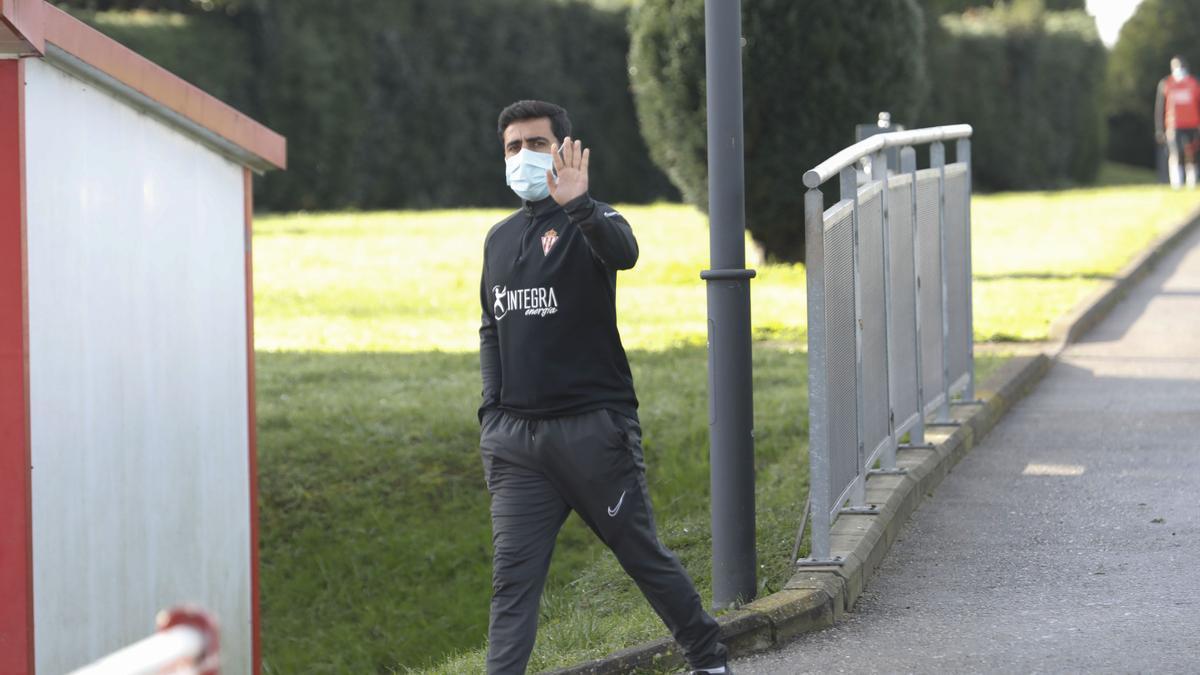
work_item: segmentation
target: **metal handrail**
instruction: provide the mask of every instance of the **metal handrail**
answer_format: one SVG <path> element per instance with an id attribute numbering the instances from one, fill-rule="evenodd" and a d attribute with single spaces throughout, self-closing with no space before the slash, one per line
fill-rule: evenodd
<path id="1" fill-rule="evenodd" d="M 968 123 L 878 134 L 867 138 L 838 152 L 803 175 L 803 183 L 809 189 L 815 188 L 839 174 L 841 170 L 854 164 L 863 158 L 870 156 L 884 149 L 967 138 L 972 135 L 973 129 Z"/>

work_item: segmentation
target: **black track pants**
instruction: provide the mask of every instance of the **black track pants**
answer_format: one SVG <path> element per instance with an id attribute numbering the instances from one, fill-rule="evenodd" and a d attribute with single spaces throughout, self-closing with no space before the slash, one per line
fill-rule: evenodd
<path id="1" fill-rule="evenodd" d="M 604 409 L 578 415 L 544 420 L 527 420 L 496 411 L 485 414 L 481 438 L 481 451 L 491 502 L 494 555 L 493 580 L 487 663 L 489 673 L 524 673 L 535 640 L 540 599 L 557 533 L 571 510 L 575 510 L 615 555 L 684 650 L 686 658 L 693 667 L 724 665 L 726 656 L 717 624 L 704 610 L 699 595 L 675 555 L 659 542 L 645 480 L 639 423 Z"/>

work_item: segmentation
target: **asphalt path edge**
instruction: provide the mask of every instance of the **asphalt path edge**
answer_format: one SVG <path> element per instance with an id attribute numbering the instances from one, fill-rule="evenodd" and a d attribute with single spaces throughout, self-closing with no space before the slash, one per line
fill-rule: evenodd
<path id="1" fill-rule="evenodd" d="M 851 610 L 911 515 L 965 454 L 997 424 L 1004 414 L 1039 382 L 1059 353 L 1103 319 L 1140 279 L 1150 272 L 1163 257 L 1200 226 L 1200 208 L 1196 209 L 1178 224 L 1157 238 L 1111 279 L 1050 326 L 1051 349 L 1040 354 L 1012 357 L 975 391 L 982 404 L 954 405 L 951 410 L 957 426 L 929 430 L 927 440 L 934 448 L 900 450 L 896 464 L 906 472 L 898 475 L 874 475 L 867 481 L 867 501 L 878 507 L 879 515 L 851 515 L 838 518 L 831 531 L 832 554 L 844 558 L 843 565 L 799 568 L 783 589 L 719 617 L 723 640 L 733 658 L 782 646 L 798 635 L 832 626 Z M 685 666 L 680 650 L 672 638 L 662 638 L 625 649 L 604 657 L 553 671 L 548 675 L 606 675 L 644 671 L 660 672 Z"/>

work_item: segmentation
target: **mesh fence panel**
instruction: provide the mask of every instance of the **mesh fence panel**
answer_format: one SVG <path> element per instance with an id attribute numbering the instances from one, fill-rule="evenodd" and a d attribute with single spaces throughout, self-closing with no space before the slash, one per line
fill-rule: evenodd
<path id="1" fill-rule="evenodd" d="M 855 199 L 845 198 L 822 213 L 823 199 L 818 184 L 840 177 L 843 196 L 853 185 L 855 153 L 872 153 L 868 146 L 849 148 L 806 174 L 806 228 L 820 228 L 823 241 L 812 248 L 809 306 L 812 329 L 809 338 L 814 367 L 810 377 L 817 395 L 812 406 L 811 483 L 814 498 L 813 555 L 803 564 L 829 565 L 831 549 L 830 527 L 846 498 L 862 505 L 870 474 L 861 459 L 880 460 L 886 469 L 893 466 L 896 437 L 923 427 L 922 418 L 936 410 L 941 422 L 948 422 L 947 383 L 961 387 L 972 371 L 970 257 L 969 128 L 957 125 L 886 137 L 884 145 L 906 143 L 930 144 L 929 157 L 935 167 L 913 172 L 915 153 L 907 146 L 899 154 L 904 172 L 880 181 L 869 180 L 881 166 L 874 163 Z M 943 167 L 944 143 L 945 135 L 959 140 L 956 157 L 964 160 Z M 912 443 L 924 442 L 918 433 Z"/>
<path id="2" fill-rule="evenodd" d="M 950 383 L 962 382 L 969 370 L 969 350 L 971 336 L 967 334 L 971 309 L 968 305 L 969 275 L 968 258 L 969 254 L 967 233 L 968 185 L 965 163 L 946 166 L 944 187 L 945 193 L 944 225 L 945 229 L 947 304 L 949 320 L 947 343 L 947 357 Z"/>
<path id="3" fill-rule="evenodd" d="M 883 195 L 881 183 L 872 183 L 860 191 L 859 224 L 859 256 L 863 327 L 862 332 L 863 441 L 868 455 L 873 454 L 889 436 L 889 413 L 887 366 L 887 327 L 885 321 L 885 302 L 883 232 Z"/>
<path id="4" fill-rule="evenodd" d="M 825 275 L 828 388 L 830 476 L 830 493 L 835 500 L 858 475 L 857 436 L 857 376 L 855 299 L 853 251 L 853 210 L 846 209 L 837 214 L 825 233 Z M 829 504 L 824 507 L 831 511 L 839 505 Z"/>
<path id="5" fill-rule="evenodd" d="M 917 172 L 917 226 L 920 284 L 918 291 L 918 307 L 921 335 L 922 380 L 924 397 L 923 406 L 927 406 L 936 399 L 942 391 L 942 352 L 943 330 L 939 228 L 939 171 L 928 169 Z"/>
<path id="6" fill-rule="evenodd" d="M 921 411 L 917 393 L 916 346 L 916 296 L 913 254 L 913 226 L 911 176 L 897 176 L 889 179 L 889 239 L 890 287 L 892 298 L 889 319 L 892 325 L 892 341 L 889 346 L 890 386 L 897 433 Z"/>

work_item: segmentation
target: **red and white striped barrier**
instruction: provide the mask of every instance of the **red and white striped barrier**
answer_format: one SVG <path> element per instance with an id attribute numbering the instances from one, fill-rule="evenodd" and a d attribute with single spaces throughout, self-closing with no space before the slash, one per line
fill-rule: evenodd
<path id="1" fill-rule="evenodd" d="M 219 675 L 219 631 L 215 620 L 202 610 L 190 606 L 161 611 L 156 620 L 158 629 L 155 634 L 109 655 L 89 665 L 74 671 L 69 675 Z"/>

